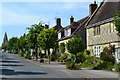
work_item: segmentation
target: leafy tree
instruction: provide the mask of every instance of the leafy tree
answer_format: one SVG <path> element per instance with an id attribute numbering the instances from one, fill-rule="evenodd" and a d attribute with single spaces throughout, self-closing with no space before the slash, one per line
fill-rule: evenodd
<path id="1" fill-rule="evenodd" d="M 37 38 L 38 34 L 41 34 L 39 33 L 45 29 L 44 25 L 43 27 L 42 25 L 45 23 L 41 22 L 40 23 L 32 25 L 30 28 L 27 28 L 29 31 L 27 39 L 28 38 L 29 47 L 34 50 L 35 50 L 36 57 L 36 61 L 38 58 L 38 53 L 37 55 L 38 51 L 38 45 Z"/>
<path id="2" fill-rule="evenodd" d="M 68 40 L 67 44 L 67 48 L 68 52 L 76 55 L 78 52 L 83 52 L 84 50 L 84 46 L 82 41 L 81 38 L 74 37 L 72 38 L 69 40 Z"/>
<path id="3" fill-rule="evenodd" d="M 65 43 L 60 43 L 59 49 L 60 47 L 60 52 L 63 53 L 65 52 Z"/>
<path id="4" fill-rule="evenodd" d="M 52 28 L 50 29 L 46 29 L 42 31 L 41 32 L 38 36 L 37 38 L 39 45 L 40 47 L 41 45 L 41 48 L 48 51 L 49 65 L 50 63 L 50 48 L 54 48 L 56 45 L 57 36 L 57 32 Z"/>
<path id="5" fill-rule="evenodd" d="M 114 19 L 114 23 L 113 21 L 114 25 L 115 23 L 116 29 L 118 32 L 119 37 L 120 35 L 120 11 L 116 13 L 115 12 Z"/>
<path id="6" fill-rule="evenodd" d="M 12 37 L 8 42 L 7 47 L 9 51 L 10 49 L 10 52 L 17 53 L 18 52 L 18 48 L 17 44 L 18 38 L 16 37 Z"/>

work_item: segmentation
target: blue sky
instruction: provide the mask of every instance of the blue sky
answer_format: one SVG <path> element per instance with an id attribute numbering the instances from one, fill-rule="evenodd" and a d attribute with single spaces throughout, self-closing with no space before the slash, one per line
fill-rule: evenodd
<path id="1" fill-rule="evenodd" d="M 10 38 L 14 36 L 17 37 L 19 37 L 25 33 L 27 33 L 27 32 L 26 28 L 32 26 L 30 25 L 35 24 L 41 21 L 45 22 L 46 23 L 50 22 L 50 27 L 53 27 L 55 24 L 55 19 L 56 17 L 60 17 L 62 20 L 62 25 L 63 27 L 68 25 L 69 24 L 69 20 L 70 16 L 74 16 L 75 20 L 76 21 L 89 15 L 89 4 L 93 2 L 2 2 L 1 4 L 0 2 L 1 7 L 0 5 L 0 22 L 2 22 L 2 24 L 0 30 L 2 30 L 0 34 L 1 38 L 0 41 L 0 45 L 1 45 L 3 38 L 5 32 L 7 32 L 8 36 L 8 38 Z"/>

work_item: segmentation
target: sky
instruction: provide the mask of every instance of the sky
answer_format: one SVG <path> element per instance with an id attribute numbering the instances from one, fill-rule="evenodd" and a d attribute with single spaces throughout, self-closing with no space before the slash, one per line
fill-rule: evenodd
<path id="1" fill-rule="evenodd" d="M 0 2 L 0 45 L 2 44 L 3 40 L 3 38 L 6 31 L 9 39 L 12 37 L 19 37 L 23 35 L 25 33 L 27 33 L 27 29 L 26 28 L 31 26 L 31 25 L 39 23 L 41 21 L 45 22 L 47 25 L 49 22 L 51 28 L 52 27 L 56 24 L 55 18 L 61 18 L 62 22 L 62 26 L 64 27 L 70 24 L 69 18 L 71 17 L 69 16 L 74 16 L 75 20 L 76 21 L 81 19 L 89 15 L 89 4 L 93 3 L 95 1 L 77 2 L 28 2 L 15 2 L 11 1 L 6 2 L 2 1 L 4 2 Z M 97 2 L 98 4 L 101 2 Z"/>

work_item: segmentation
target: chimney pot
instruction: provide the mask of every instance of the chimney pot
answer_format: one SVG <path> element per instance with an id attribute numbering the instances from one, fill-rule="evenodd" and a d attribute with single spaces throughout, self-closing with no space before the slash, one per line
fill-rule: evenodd
<path id="1" fill-rule="evenodd" d="M 70 23 L 71 25 L 74 21 L 74 17 L 72 15 L 70 18 Z"/>
<path id="2" fill-rule="evenodd" d="M 90 4 L 89 7 L 89 15 L 92 15 L 98 6 L 96 3 L 96 1 L 94 1 L 94 4 Z"/>
<path id="3" fill-rule="evenodd" d="M 61 18 L 57 18 L 56 21 L 56 25 L 62 26 L 61 25 Z"/>

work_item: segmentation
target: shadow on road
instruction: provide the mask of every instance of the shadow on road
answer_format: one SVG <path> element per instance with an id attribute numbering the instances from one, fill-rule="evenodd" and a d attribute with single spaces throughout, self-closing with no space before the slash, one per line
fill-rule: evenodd
<path id="1" fill-rule="evenodd" d="M 3 60 L 1 61 L 0 62 L 5 63 L 20 63 L 20 61 L 12 61 L 8 60 L 10 61 Z"/>
<path id="2" fill-rule="evenodd" d="M 25 65 L 13 64 L 0 64 L 0 66 L 15 66 L 13 67 L 18 66 L 23 66 Z"/>
<path id="3" fill-rule="evenodd" d="M 20 71 L 16 71 L 8 69 L 2 69 L 2 75 L 44 75 L 48 73 L 40 72 L 28 72 Z"/>

